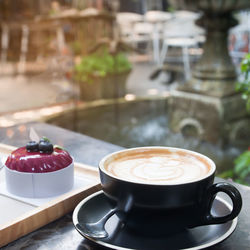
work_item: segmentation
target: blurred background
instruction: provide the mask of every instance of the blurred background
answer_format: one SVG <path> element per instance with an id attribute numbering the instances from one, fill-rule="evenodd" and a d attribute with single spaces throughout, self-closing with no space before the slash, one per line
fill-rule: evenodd
<path id="1" fill-rule="evenodd" d="M 1 132 L 0 143 L 5 137 L 13 138 L 13 126 L 18 126 L 20 134 L 26 129 L 25 124 L 34 121 L 49 123 L 125 147 L 156 145 L 180 147 L 198 151 L 212 158 L 218 166 L 218 175 L 248 185 L 250 184 L 250 121 L 249 116 L 250 102 L 250 4 L 248 0 L 231 1 L 187 0 L 129 0 L 63 0 L 59 1 L 45 0 L 0 0 L 0 127 Z"/>

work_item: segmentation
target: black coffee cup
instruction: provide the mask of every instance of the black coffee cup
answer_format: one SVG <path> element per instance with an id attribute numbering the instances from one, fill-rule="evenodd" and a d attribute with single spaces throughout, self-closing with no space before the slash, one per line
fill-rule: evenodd
<path id="1" fill-rule="evenodd" d="M 136 148 L 128 149 L 113 153 L 108 155 L 101 160 L 99 166 L 99 170 L 102 188 L 104 193 L 111 203 L 116 205 L 116 207 L 110 216 L 115 213 L 124 221 L 130 226 L 135 228 L 148 222 L 153 227 L 161 225 L 166 228 L 168 224 L 173 232 L 174 231 L 185 228 L 190 228 L 203 225 L 216 224 L 220 224 L 234 219 L 240 212 L 242 205 L 242 199 L 238 190 L 230 184 L 224 182 L 213 184 L 216 168 L 215 163 L 207 157 L 201 154 L 191 151 L 183 149 L 166 147 L 142 147 Z M 194 157 L 199 161 L 207 165 L 208 169 L 207 173 L 199 178 L 192 181 L 170 184 L 166 183 L 154 184 L 145 182 L 145 183 L 135 181 L 127 180 L 125 176 L 121 178 L 116 176 L 107 170 L 107 166 L 112 162 L 128 156 L 133 158 L 138 154 L 149 154 L 154 152 L 183 154 L 187 156 Z M 218 217 L 212 216 L 211 209 L 214 200 L 218 192 L 226 193 L 232 199 L 232 210 L 230 214 Z"/>

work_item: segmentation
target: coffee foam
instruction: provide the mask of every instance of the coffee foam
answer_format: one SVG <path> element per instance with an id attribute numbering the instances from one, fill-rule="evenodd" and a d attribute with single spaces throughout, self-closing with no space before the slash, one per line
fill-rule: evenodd
<path id="1" fill-rule="evenodd" d="M 129 151 L 118 154 L 111 160 L 107 161 L 104 167 L 106 171 L 117 178 L 133 182 L 151 184 L 174 184 L 185 183 L 195 181 L 204 177 L 210 172 L 211 168 L 209 163 L 203 158 L 197 154 L 197 155 L 184 151 L 175 151 L 165 150 L 161 150 L 130 151 Z"/>

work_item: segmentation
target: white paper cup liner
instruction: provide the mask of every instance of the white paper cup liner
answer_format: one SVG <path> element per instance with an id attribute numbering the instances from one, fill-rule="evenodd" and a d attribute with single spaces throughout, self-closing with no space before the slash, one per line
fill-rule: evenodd
<path id="1" fill-rule="evenodd" d="M 8 192 L 18 196 L 26 197 L 31 198 L 43 198 L 52 196 L 56 196 L 64 193 L 68 191 L 73 187 L 74 181 L 74 164 L 73 162 L 67 167 L 56 171 L 44 173 L 33 173 L 21 172 L 12 170 L 5 166 L 5 171 L 6 185 Z"/>

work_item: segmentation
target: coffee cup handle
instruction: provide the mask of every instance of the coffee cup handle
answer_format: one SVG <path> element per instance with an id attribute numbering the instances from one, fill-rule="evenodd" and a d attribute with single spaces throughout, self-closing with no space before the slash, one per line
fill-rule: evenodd
<path id="1" fill-rule="evenodd" d="M 240 192 L 233 186 L 225 182 L 220 182 L 222 183 L 218 183 L 214 184 L 208 188 L 207 193 L 205 197 L 204 204 L 205 215 L 203 223 L 208 225 L 211 224 L 221 224 L 234 219 L 234 218 L 238 216 L 242 207 L 242 198 Z M 218 192 L 222 192 L 227 194 L 230 198 L 232 201 L 233 207 L 231 213 L 223 216 L 217 217 L 213 216 L 211 213 L 211 209 L 216 196 Z"/>

